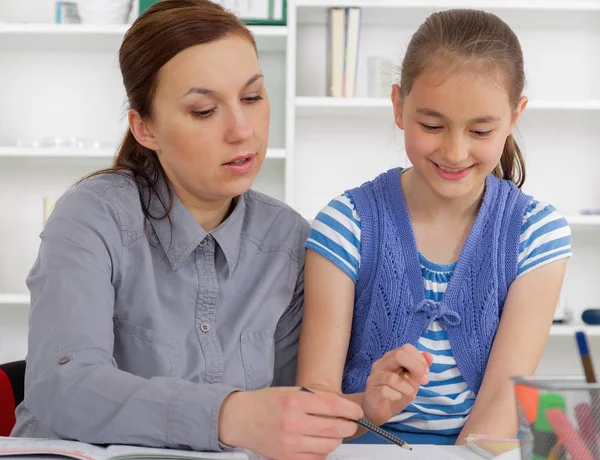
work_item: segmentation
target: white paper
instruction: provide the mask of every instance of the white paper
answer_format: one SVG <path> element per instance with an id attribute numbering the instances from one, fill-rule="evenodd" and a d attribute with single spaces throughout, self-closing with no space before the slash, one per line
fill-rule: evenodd
<path id="1" fill-rule="evenodd" d="M 518 448 L 507 452 L 495 457 L 495 460 L 521 460 L 521 455 L 520 448 Z"/>
<path id="2" fill-rule="evenodd" d="M 45 456 L 50 454 L 61 455 L 81 460 L 103 460 L 105 449 L 88 444 L 72 441 L 41 439 L 0 437 L 0 456 L 12 456 L 30 454 L 40 454 Z"/>
<path id="3" fill-rule="evenodd" d="M 400 460 L 408 459 L 417 460 L 462 460 L 461 457 L 448 453 L 443 446 L 419 445 L 412 445 L 413 451 L 407 450 L 395 445 L 361 444 L 344 444 L 327 457 L 327 460 Z"/>
<path id="4" fill-rule="evenodd" d="M 151 458 L 172 459 L 177 458 L 186 459 L 219 460 L 247 460 L 248 456 L 244 453 L 240 452 L 224 452 L 220 453 L 191 451 L 167 449 L 162 449 L 121 445 L 112 445 L 106 451 L 106 458 Z"/>

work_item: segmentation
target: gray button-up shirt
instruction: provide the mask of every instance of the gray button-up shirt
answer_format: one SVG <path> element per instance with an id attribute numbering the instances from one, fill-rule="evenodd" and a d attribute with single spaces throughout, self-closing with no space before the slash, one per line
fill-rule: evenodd
<path id="1" fill-rule="evenodd" d="M 233 212 L 219 227 L 207 234 L 174 194 L 170 219 L 144 219 L 139 192 L 130 178 L 108 173 L 83 182 L 59 200 L 41 235 L 40 253 L 26 281 L 32 296 L 24 404 L 19 405 L 13 436 L 70 438 L 97 444 L 118 443 L 173 447 L 188 446 L 197 450 L 220 450 L 218 439 L 218 416 L 223 399 L 233 391 L 294 384 L 298 336 L 303 303 L 303 283 L 304 243 L 310 226 L 290 207 L 252 190 L 239 198 Z M 165 214 L 156 197 L 148 203 L 153 217 Z M 161 197 L 167 189 L 163 182 Z"/>

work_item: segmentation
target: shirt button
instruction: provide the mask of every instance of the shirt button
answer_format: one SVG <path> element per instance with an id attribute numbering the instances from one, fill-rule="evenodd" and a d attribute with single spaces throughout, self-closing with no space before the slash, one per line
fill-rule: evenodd
<path id="1" fill-rule="evenodd" d="M 206 239 L 202 240 L 199 244 L 199 247 L 204 247 L 208 244 L 207 243 Z"/>
<path id="2" fill-rule="evenodd" d="M 210 328 L 209 324 L 205 323 L 201 323 L 200 328 L 201 331 L 205 333 L 209 332 Z"/>
<path id="3" fill-rule="evenodd" d="M 57 361 L 59 365 L 63 365 L 69 362 L 70 362 L 70 358 L 67 356 L 61 356 Z"/>

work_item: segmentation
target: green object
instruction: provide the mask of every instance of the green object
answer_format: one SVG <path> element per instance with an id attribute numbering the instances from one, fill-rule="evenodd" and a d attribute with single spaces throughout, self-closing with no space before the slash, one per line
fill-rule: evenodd
<path id="1" fill-rule="evenodd" d="M 157 2 L 161 0 L 139 0 L 139 13 L 140 15 L 145 11 L 152 5 L 155 3 L 159 3 Z"/>
<path id="2" fill-rule="evenodd" d="M 247 25 L 278 25 L 282 26 L 286 25 L 287 13 L 287 0 L 282 0 L 282 19 L 274 19 L 275 5 L 276 0 L 264 0 L 268 1 L 269 9 L 268 7 L 269 14 L 269 18 L 261 19 L 246 19 L 242 17 L 238 18 Z M 139 0 L 139 13 L 140 15 L 152 5 L 159 2 L 161 0 Z"/>
<path id="3" fill-rule="evenodd" d="M 537 418 L 534 424 L 534 430 L 541 432 L 554 432 L 546 416 L 546 411 L 550 409 L 559 409 L 564 412 L 566 411 L 566 403 L 564 397 L 560 395 L 552 393 L 548 393 L 540 396 L 538 405 Z"/>

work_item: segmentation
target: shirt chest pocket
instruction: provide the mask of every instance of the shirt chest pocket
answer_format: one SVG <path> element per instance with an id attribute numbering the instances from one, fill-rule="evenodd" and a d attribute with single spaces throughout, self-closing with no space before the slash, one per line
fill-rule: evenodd
<path id="1" fill-rule="evenodd" d="M 244 332 L 241 336 L 241 351 L 246 383 L 246 390 L 251 391 L 271 386 L 274 374 L 275 349 L 274 336 L 276 328 L 273 327 L 262 331 Z"/>
<path id="2" fill-rule="evenodd" d="M 114 317 L 114 331 L 115 339 L 113 355 L 120 369 L 147 379 L 159 376 L 175 376 L 176 344 L 165 331 L 154 330 L 137 325 L 125 320 Z"/>

